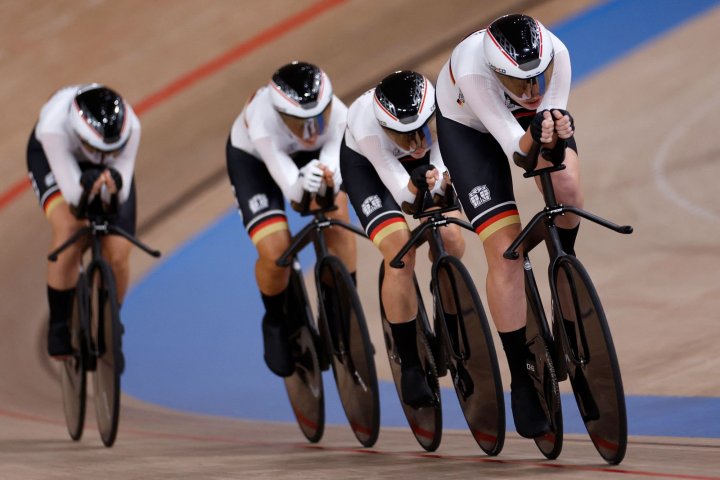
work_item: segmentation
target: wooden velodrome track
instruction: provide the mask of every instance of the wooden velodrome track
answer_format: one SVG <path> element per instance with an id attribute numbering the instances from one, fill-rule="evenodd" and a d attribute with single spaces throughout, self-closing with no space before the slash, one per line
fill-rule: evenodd
<path id="1" fill-rule="evenodd" d="M 504 12 L 524 11 L 552 25 L 596 1 L 489 0 L 295 1 L 170 0 L 113 2 L 97 0 L 8 0 L 0 2 L 0 97 L 4 114 L 0 116 L 0 231 L 3 245 L 0 257 L 0 479 L 104 478 L 465 478 L 472 475 L 490 478 L 720 478 L 720 440 L 632 436 L 627 458 L 619 468 L 607 468 L 584 435 L 569 435 L 560 461 L 544 462 L 532 443 L 510 432 L 503 453 L 494 460 L 483 456 L 466 431 L 446 431 L 437 455 L 423 455 L 406 429 L 384 429 L 375 448 L 360 450 L 346 426 L 330 427 L 318 447 L 305 444 L 295 425 L 237 420 L 175 412 L 125 396 L 118 443 L 110 450 L 99 447 L 90 410 L 86 436 L 79 444 L 66 438 L 56 367 L 44 355 L 44 325 L 47 314 L 44 273 L 49 230 L 25 181 L 25 144 L 41 105 L 56 88 L 66 84 L 97 81 L 116 87 L 140 112 L 144 135 L 137 167 L 140 237 L 168 253 L 229 209 L 233 202 L 224 172 L 224 147 L 229 127 L 247 96 L 281 64 L 296 58 L 313 61 L 329 72 L 338 95 L 347 103 L 390 71 L 411 67 L 433 78 L 457 40 Z M 720 175 L 720 137 L 710 115 L 720 107 L 720 54 L 716 47 L 720 8 L 716 8 L 638 50 L 580 84 L 573 92 L 570 108 L 577 121 L 587 207 L 608 218 L 636 226 L 630 238 L 586 228 L 578 247 L 602 295 L 611 320 L 627 394 L 719 397 L 720 280 L 720 201 L 715 184 Z M 525 220 L 539 207 L 539 194 L 527 184 L 517 183 L 517 195 Z M 376 345 L 380 346 L 375 288 L 361 291 Z M 467 258 L 480 287 L 484 277 L 482 253 L 477 240 L 469 237 Z M 153 265 L 138 253 L 132 258 L 135 278 Z M 375 271 L 359 270 L 360 284 L 374 286 Z M 377 266 L 377 254 L 368 243 L 359 252 Z M 388 366 L 383 354 L 375 357 L 381 377 L 387 378 Z"/>

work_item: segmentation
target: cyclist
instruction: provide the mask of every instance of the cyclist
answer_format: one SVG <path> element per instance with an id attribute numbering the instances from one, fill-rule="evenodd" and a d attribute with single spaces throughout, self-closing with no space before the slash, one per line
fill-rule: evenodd
<path id="1" fill-rule="evenodd" d="M 245 227 L 258 252 L 255 273 L 256 280 L 266 312 L 262 320 L 265 362 L 271 371 L 280 376 L 289 376 L 295 371 L 289 343 L 287 293 L 290 269 L 278 267 L 275 262 L 289 245 L 290 235 L 284 209 L 284 198 L 296 203 L 301 201 L 305 191 L 324 195 L 328 188 L 334 189 L 337 210 L 327 215 L 348 222 L 347 194 L 340 190 L 341 180 L 338 163 L 340 143 L 346 122 L 347 108 L 334 94 L 330 80 L 324 71 L 312 64 L 295 61 L 279 68 L 273 75 L 268 85 L 259 88 L 246 104 L 232 126 L 226 149 L 228 173 Z M 329 250 L 343 261 L 354 279 L 356 267 L 356 248 L 354 235 L 342 229 L 328 229 L 326 236 Z"/>
<path id="2" fill-rule="evenodd" d="M 381 298 L 401 360 L 401 397 L 406 404 L 415 407 L 429 404 L 433 397 L 420 365 L 416 342 L 416 314 L 418 309 L 413 280 L 415 250 L 411 250 L 404 258 L 405 266 L 401 269 L 391 268 L 389 263 L 410 237 L 410 231 L 401 210 L 402 205 L 406 212 L 414 201 L 418 188 L 425 187 L 438 199 L 444 196 L 449 180 L 434 134 L 435 90 L 431 82 L 421 74 L 411 71 L 398 71 L 387 76 L 374 88 L 365 93 L 349 106 L 347 127 L 340 155 L 341 169 L 350 200 L 367 234 L 383 255 L 385 276 L 381 289 Z M 464 242 L 458 226 L 452 225 L 441 230 L 447 251 L 459 257 L 464 253 Z M 459 215 L 456 211 L 447 215 Z"/>
<path id="3" fill-rule="evenodd" d="M 87 223 L 78 209 L 81 196 L 85 190 L 90 196 L 91 202 L 109 202 L 111 194 L 118 193 L 118 207 L 108 221 L 133 234 L 136 223 L 136 201 L 133 174 L 141 133 L 139 120 L 132 109 L 117 92 L 103 85 L 94 83 L 64 87 L 56 92 L 43 106 L 28 143 L 27 160 L 29 175 L 34 190 L 52 228 L 51 249 L 55 249 Z M 77 242 L 61 254 L 56 262 L 48 262 L 47 291 L 50 313 L 47 348 L 50 356 L 59 360 L 72 353 L 69 330 L 69 319 L 73 309 L 73 302 L 83 247 Z M 105 236 L 102 241 L 103 254 L 111 265 L 117 284 L 118 301 L 121 302 L 127 289 L 129 277 L 129 256 L 132 244 L 121 236 Z"/>
<path id="4" fill-rule="evenodd" d="M 569 54 L 564 44 L 538 21 L 526 15 L 514 14 L 497 18 L 487 29 L 474 32 L 457 45 L 439 74 L 437 91 L 438 111 L 437 120 L 440 149 L 454 179 L 457 192 L 468 218 L 482 241 L 488 265 L 487 292 L 489 307 L 504 347 L 511 373 L 511 403 L 516 429 L 524 437 L 536 437 L 549 431 L 549 425 L 542 410 L 526 367 L 529 354 L 526 345 L 526 305 L 522 263 L 504 259 L 502 254 L 521 230 L 519 216 L 514 197 L 508 159 L 516 153 L 527 154 L 534 140 L 542 145 L 539 168 L 564 161 L 567 169 L 551 174 L 559 202 L 582 207 L 583 199 L 580 187 L 577 148 L 574 137 L 573 119 L 565 109 L 569 96 L 571 73 Z M 574 214 L 557 218 L 563 249 L 572 254 L 580 220 Z"/>

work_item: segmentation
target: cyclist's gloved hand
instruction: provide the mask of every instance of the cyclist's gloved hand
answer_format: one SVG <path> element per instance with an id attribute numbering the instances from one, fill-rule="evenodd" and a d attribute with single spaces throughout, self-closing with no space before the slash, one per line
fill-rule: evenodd
<path id="1" fill-rule="evenodd" d="M 314 159 L 307 163 L 307 164 L 300 168 L 300 175 L 303 188 L 305 190 L 312 193 L 316 193 L 320 188 L 323 181 L 323 170 L 319 167 L 320 162 L 316 159 Z"/>
<path id="2" fill-rule="evenodd" d="M 567 139 L 573 136 L 575 128 L 574 125 L 574 120 L 568 111 L 560 109 L 553 109 L 552 112 L 554 124 L 554 128 L 560 139 Z"/>
<path id="3" fill-rule="evenodd" d="M 420 190 L 424 189 L 428 189 L 427 172 L 434 170 L 436 168 L 431 164 L 428 164 L 419 166 L 412 170 L 410 177 L 411 181 L 414 186 Z"/>
<path id="4" fill-rule="evenodd" d="M 90 194 L 92 191 L 93 187 L 104 171 L 100 169 L 89 169 L 82 172 L 80 179 L 80 183 L 84 191 Z"/>
<path id="5" fill-rule="evenodd" d="M 123 180 L 121 175 L 117 170 L 112 167 L 110 167 L 107 169 L 114 183 L 115 183 L 116 189 L 119 192 L 122 188 L 123 184 Z"/>
<path id="6" fill-rule="evenodd" d="M 539 144 L 547 143 L 551 142 L 555 127 L 555 125 L 549 110 L 544 110 L 536 113 L 529 128 L 533 140 Z"/>

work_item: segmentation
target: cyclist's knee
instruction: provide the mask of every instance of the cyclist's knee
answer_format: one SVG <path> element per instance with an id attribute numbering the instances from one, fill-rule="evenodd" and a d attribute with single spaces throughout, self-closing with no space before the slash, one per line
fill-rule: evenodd
<path id="1" fill-rule="evenodd" d="M 449 254 L 458 258 L 462 258 L 465 248 L 465 242 L 460 228 L 454 225 L 450 225 L 449 227 L 443 230 L 442 237 L 445 248 Z"/>
<path id="2" fill-rule="evenodd" d="M 416 253 L 415 249 L 411 249 L 403 258 L 402 260 L 404 264 L 403 268 L 395 268 L 389 265 L 394 256 L 385 257 L 384 261 L 385 265 L 385 277 L 397 280 L 397 279 L 412 278 L 414 271 Z"/>

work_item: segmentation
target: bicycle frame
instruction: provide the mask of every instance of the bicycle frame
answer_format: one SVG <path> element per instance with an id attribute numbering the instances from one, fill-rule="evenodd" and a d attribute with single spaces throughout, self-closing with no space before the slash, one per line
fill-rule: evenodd
<path id="1" fill-rule="evenodd" d="M 428 219 L 412 231 L 410 238 L 391 261 L 390 266 L 394 268 L 403 268 L 406 264 L 401 260 L 412 248 L 416 248 L 427 241 L 433 257 L 432 268 L 432 277 L 436 278 L 438 265 L 444 257 L 450 256 L 445 249 L 439 228 L 451 224 L 457 225 L 467 230 L 475 231 L 468 222 L 457 218 L 444 216 L 447 212 L 460 210 L 460 206 L 454 194 L 454 190 L 451 190 L 453 196 L 451 205 L 431 210 L 422 211 L 413 215 L 414 219 Z M 453 356 L 457 362 L 468 359 L 465 353 L 456 351 L 450 339 L 442 309 L 435 313 L 442 315 L 442 336 L 444 340 L 445 350 Z M 416 209 L 428 201 L 429 191 L 425 189 L 418 192 L 414 205 Z M 467 352 L 467 335 L 463 330 L 462 335 L 462 342 Z M 433 292 L 434 297 L 439 298 L 439 292 Z M 430 229 L 430 236 L 425 234 Z M 440 288 L 435 284 L 434 289 Z"/>
<path id="2" fill-rule="evenodd" d="M 556 217 L 566 214 L 571 213 L 619 233 L 626 234 L 632 233 L 633 229 L 630 225 L 621 226 L 579 208 L 560 204 L 557 201 L 552 183 L 551 173 L 560 171 L 566 168 L 564 164 L 560 164 L 535 170 L 528 170 L 522 175 L 526 178 L 540 176 L 541 188 L 545 204 L 543 210 L 534 216 L 503 254 L 504 258 L 511 260 L 518 259 L 520 255 L 519 250 L 523 252 L 525 275 L 529 276 L 533 297 L 540 310 L 541 319 L 545 315 L 540 298 L 534 279 L 528 253 L 543 241 L 546 245 L 550 260 L 549 272 L 554 272 L 563 257 L 569 256 L 562 247 L 555 222 Z M 563 345 L 568 345 L 568 338 L 564 328 L 560 328 Z M 576 358 L 574 354 L 572 360 L 575 364 L 582 364 L 587 362 L 588 358 Z M 580 338 L 582 343 L 586 344 L 585 332 L 580 324 Z M 555 300 L 557 306 L 558 296 L 551 281 L 552 296 Z M 536 154 L 538 149 L 533 147 L 530 154 Z M 515 160 L 517 164 L 527 169 L 528 167 Z M 547 319 L 544 323 L 543 330 L 547 329 Z"/>

